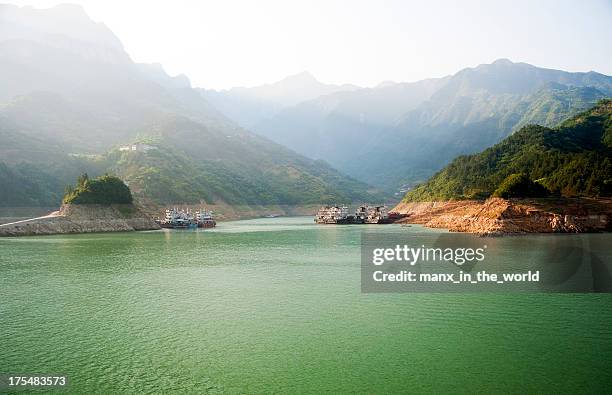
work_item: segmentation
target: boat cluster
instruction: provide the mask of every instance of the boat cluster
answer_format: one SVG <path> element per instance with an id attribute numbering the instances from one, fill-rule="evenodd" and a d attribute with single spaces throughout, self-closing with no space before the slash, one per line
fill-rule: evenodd
<path id="1" fill-rule="evenodd" d="M 181 209 L 173 208 L 165 210 L 165 215 L 163 219 L 156 219 L 156 222 L 163 228 L 181 229 L 196 228 L 211 228 L 217 226 L 211 211 L 207 211 L 203 209 L 196 211 L 193 213 L 188 209 Z"/>
<path id="2" fill-rule="evenodd" d="M 386 205 L 362 205 L 358 207 L 354 214 L 350 214 L 348 206 L 331 205 L 321 207 L 318 211 L 315 218 L 315 222 L 319 224 L 384 224 L 391 223 L 400 218 L 395 212 L 388 213 Z"/>

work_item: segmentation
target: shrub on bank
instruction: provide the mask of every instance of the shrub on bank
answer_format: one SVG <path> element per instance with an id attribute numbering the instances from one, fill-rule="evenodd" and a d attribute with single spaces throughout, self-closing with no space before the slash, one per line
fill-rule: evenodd
<path id="1" fill-rule="evenodd" d="M 66 193 L 63 199 L 63 203 L 82 204 L 103 204 L 107 205 L 114 204 L 130 204 L 134 201 L 129 188 L 122 180 L 117 177 L 108 174 L 94 179 L 90 179 L 85 173 L 78 178 L 76 189 L 69 185 L 66 189 Z"/>

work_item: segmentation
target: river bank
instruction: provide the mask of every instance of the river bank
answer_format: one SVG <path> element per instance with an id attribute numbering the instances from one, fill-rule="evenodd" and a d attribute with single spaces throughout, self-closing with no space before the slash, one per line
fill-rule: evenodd
<path id="1" fill-rule="evenodd" d="M 401 223 L 421 224 L 433 228 L 445 228 L 453 232 L 464 232 L 482 235 L 503 235 L 533 233 L 586 233 L 608 231 L 612 231 L 612 199 L 576 198 L 530 199 L 513 199 L 491 198 L 484 201 L 471 200 L 438 202 L 401 202 L 393 210 L 399 213 L 409 215 Z"/>
<path id="2" fill-rule="evenodd" d="M 7 223 L 0 225 L 0 236 L 18 236 L 64 234 L 110 232 L 121 232 L 143 230 L 152 230 L 161 228 L 145 212 L 135 205 L 129 204 L 106 205 L 90 204 L 85 205 L 65 204 L 59 210 L 44 216 Z"/>
<path id="3" fill-rule="evenodd" d="M 22 208 L 7 210 L 4 216 L 0 217 L 0 236 L 14 236 L 83 233 L 132 231 L 160 229 L 153 219 L 157 217 L 162 217 L 166 208 L 178 207 L 195 211 L 203 207 L 213 212 L 216 221 L 232 221 L 259 218 L 269 216 L 287 217 L 306 216 L 314 215 L 320 205 L 233 205 L 220 202 L 215 204 L 191 205 L 179 204 L 162 206 L 153 204 L 125 205 L 64 205 L 57 211 L 39 208 Z"/>

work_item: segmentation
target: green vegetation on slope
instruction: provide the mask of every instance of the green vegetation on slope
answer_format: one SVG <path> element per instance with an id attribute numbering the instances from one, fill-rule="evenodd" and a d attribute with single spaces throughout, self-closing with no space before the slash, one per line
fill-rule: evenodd
<path id="1" fill-rule="evenodd" d="M 106 175 L 91 180 L 85 173 L 78 178 L 76 189 L 68 186 L 62 203 L 71 204 L 102 204 L 106 205 L 113 204 L 131 204 L 133 200 L 130 190 L 124 182 L 116 176 Z"/>
<path id="2" fill-rule="evenodd" d="M 44 163 L 36 162 L 20 162 L 16 163 L 0 162 L 0 207 L 52 207 L 57 206 L 61 203 L 66 185 L 76 178 L 82 171 L 94 175 L 103 174 L 104 170 L 98 161 L 91 158 L 77 158 L 66 156 L 58 156 Z"/>
<path id="3" fill-rule="evenodd" d="M 406 195 L 404 201 L 430 201 L 456 199 L 486 198 L 492 194 L 509 175 L 523 173 L 531 180 L 536 181 L 554 193 L 564 196 L 612 196 L 612 100 L 604 99 L 591 109 L 564 122 L 554 129 L 533 125 L 526 126 L 494 146 L 478 154 L 459 157 L 429 180 Z"/>
<path id="4" fill-rule="evenodd" d="M 57 180 L 40 171 L 33 166 L 24 163 L 14 166 L 10 166 L 5 163 L 0 162 L 0 206 L 4 207 L 45 206 L 54 206 L 61 198 L 61 191 L 62 187 L 58 185 Z"/>
<path id="5" fill-rule="evenodd" d="M 215 200 L 259 204 L 282 203 L 327 202 L 333 199 L 349 201 L 369 200 L 368 186 L 349 179 L 325 164 L 309 159 L 237 126 L 214 109 L 186 79 L 167 76 L 161 67 L 134 64 L 120 45 L 110 46 L 79 35 L 85 25 L 95 30 L 99 27 L 83 13 L 63 20 L 71 34 L 62 35 L 62 45 L 57 45 L 55 34 L 40 30 L 40 39 L 32 40 L 29 33 L 24 36 L 13 25 L 7 27 L 10 40 L 0 39 L 0 160 L 5 166 L 0 173 L 0 206 L 19 206 L 58 205 L 62 199 L 64 186 L 70 183 L 81 173 L 100 175 L 108 171 L 123 177 L 134 191 L 152 203 L 173 203 Z M 160 137 L 160 151 L 106 154 L 112 147 L 139 139 L 143 135 Z M 54 23 L 54 14 L 44 12 L 38 17 L 51 27 Z M 107 29 L 103 34 L 116 44 L 119 40 Z M 17 16 L 20 22 L 29 20 L 30 15 Z"/>
<path id="6" fill-rule="evenodd" d="M 612 96 L 612 77 L 594 73 L 574 73 L 545 69 L 521 63 L 500 60 L 491 64 L 463 70 L 446 78 L 406 84 L 393 84 L 328 95 L 290 107 L 256 124 L 255 131 L 302 154 L 323 159 L 336 168 L 355 178 L 390 192 L 404 185 L 413 186 L 426 180 L 459 155 L 477 153 L 497 143 L 526 124 L 537 124 L 550 127 L 595 105 L 598 100 Z M 223 109 L 229 117 L 243 118 L 234 110 Z"/>
<path id="7" fill-rule="evenodd" d="M 143 152 L 131 152 L 111 151 L 106 157 L 106 167 L 127 181 L 136 197 L 163 204 L 180 203 L 215 203 L 220 201 L 230 204 L 250 205 L 271 204 L 313 204 L 339 202 L 370 201 L 378 201 L 383 199 L 379 194 L 367 192 L 367 185 L 343 176 L 323 162 L 307 160 L 300 161 L 293 157 L 286 161 L 272 160 L 264 166 L 245 163 L 247 153 L 239 160 L 196 159 L 182 151 L 158 145 L 153 149 Z M 254 157 L 253 163 L 258 163 Z"/>
<path id="8" fill-rule="evenodd" d="M 512 174 L 506 178 L 494 192 L 492 196 L 497 197 L 508 198 L 523 197 L 546 197 L 550 195 L 550 191 L 540 183 L 532 181 L 529 176 L 523 173 Z"/>
<path id="9" fill-rule="evenodd" d="M 567 86 L 551 82 L 519 103 L 513 111 L 511 116 L 505 118 L 506 122 L 509 118 L 515 118 L 519 120 L 512 127 L 513 130 L 517 130 L 528 124 L 534 124 L 546 126 L 556 126 L 564 120 L 594 106 L 600 100 L 606 98 L 606 94 L 592 87 L 585 87 Z M 518 114 L 522 114 L 519 119 Z"/>

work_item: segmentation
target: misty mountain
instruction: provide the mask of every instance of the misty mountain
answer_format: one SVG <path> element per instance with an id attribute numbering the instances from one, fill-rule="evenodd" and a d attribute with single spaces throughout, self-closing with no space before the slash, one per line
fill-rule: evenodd
<path id="1" fill-rule="evenodd" d="M 458 155 L 477 152 L 496 143 L 527 123 L 536 123 L 552 127 L 565 118 L 594 105 L 599 99 L 612 96 L 612 77 L 593 72 L 575 73 L 541 68 L 523 63 L 514 63 L 506 59 L 501 59 L 493 63 L 465 69 L 445 78 L 398 84 L 386 83 L 375 88 L 330 94 L 286 108 L 273 117 L 262 121 L 253 127 L 256 132 L 310 157 L 325 160 L 353 177 L 391 191 L 405 184 L 412 185 L 425 180 Z"/>
<path id="2" fill-rule="evenodd" d="M 561 123 L 555 129 L 531 124 L 523 127 L 497 144 L 477 154 L 467 155 L 458 157 L 426 182 L 407 194 L 404 201 L 442 201 L 452 199 L 481 199 L 489 197 L 509 177 L 521 174 L 543 186 L 552 194 L 566 197 L 583 196 L 612 196 L 612 100 L 600 100 L 596 106 Z"/>
<path id="3" fill-rule="evenodd" d="M 474 153 L 493 145 L 528 123 L 536 123 L 546 126 L 556 126 L 561 120 L 591 107 L 603 98 L 612 96 L 612 77 L 592 72 L 586 73 L 574 73 L 545 69 L 522 63 L 513 63 L 507 60 L 500 60 L 491 64 L 463 70 L 455 75 L 427 101 L 405 115 L 395 126 L 384 131 L 382 139 L 395 142 L 364 153 L 367 157 L 377 154 L 385 160 L 367 167 L 350 168 L 352 162 L 340 167 L 350 174 L 364 173 L 371 174 L 382 167 L 393 170 L 385 173 L 388 185 L 398 181 L 403 184 L 423 181 L 459 155 Z M 376 185 L 383 185 L 384 179 Z"/>
<path id="4" fill-rule="evenodd" d="M 37 9 L 27 6 L 23 7 L 7 4 L 0 4 L 0 37 L 2 41 L 17 40 L 46 43 L 48 45 L 60 45 L 71 40 L 75 50 L 80 49 L 78 44 L 90 44 L 94 46 L 85 56 L 101 55 L 103 49 L 107 49 L 111 54 L 118 55 L 126 60 L 127 56 L 123 51 L 123 46 L 119 39 L 102 23 L 94 23 L 80 6 L 71 4 L 61 4 L 49 9 Z"/>
<path id="5" fill-rule="evenodd" d="M 358 90 L 356 86 L 348 84 L 343 85 L 325 84 L 318 81 L 309 72 L 303 72 L 285 78 L 277 82 L 249 88 L 241 87 L 218 91 L 201 89 L 201 94 L 218 110 L 243 127 L 250 129 L 262 121 L 273 116 L 283 109 L 321 96 L 337 92 L 351 91 Z"/>
<path id="6" fill-rule="evenodd" d="M 253 126 L 253 130 L 269 138 L 312 158 L 328 160 L 332 163 L 343 165 L 356 159 L 355 155 L 363 151 L 377 136 L 378 132 L 393 125 L 404 114 L 424 102 L 445 83 L 446 78 L 419 81 L 415 83 L 395 83 L 385 84 L 375 88 L 367 88 L 346 92 L 339 92 L 327 95 L 284 109 L 276 116 L 264 120 Z"/>
<path id="7" fill-rule="evenodd" d="M 62 6 L 39 11 L 28 7 L 1 6 L 0 15 L 0 114 L 0 182 L 3 187 L 2 205 L 40 204 L 51 205 L 59 203 L 63 189 L 81 171 L 87 171 L 92 175 L 112 171 L 122 175 L 136 191 L 158 190 L 152 200 L 158 203 L 172 203 L 169 198 L 179 198 L 181 191 L 197 186 L 196 191 L 179 202 L 194 203 L 207 199 L 244 204 L 291 204 L 316 203 L 339 199 L 345 201 L 378 199 L 382 196 L 370 192 L 365 184 L 347 178 L 325 163 L 308 159 L 265 138 L 243 129 L 211 106 L 184 76 L 171 77 L 158 65 L 137 64 L 132 61 L 115 35 L 102 24 L 93 22 L 79 6 Z M 149 152 L 113 154 L 118 146 L 139 141 L 154 141 L 155 149 Z M 178 167 L 161 162 L 165 158 Z M 19 183 L 30 187 L 17 190 Z"/>

